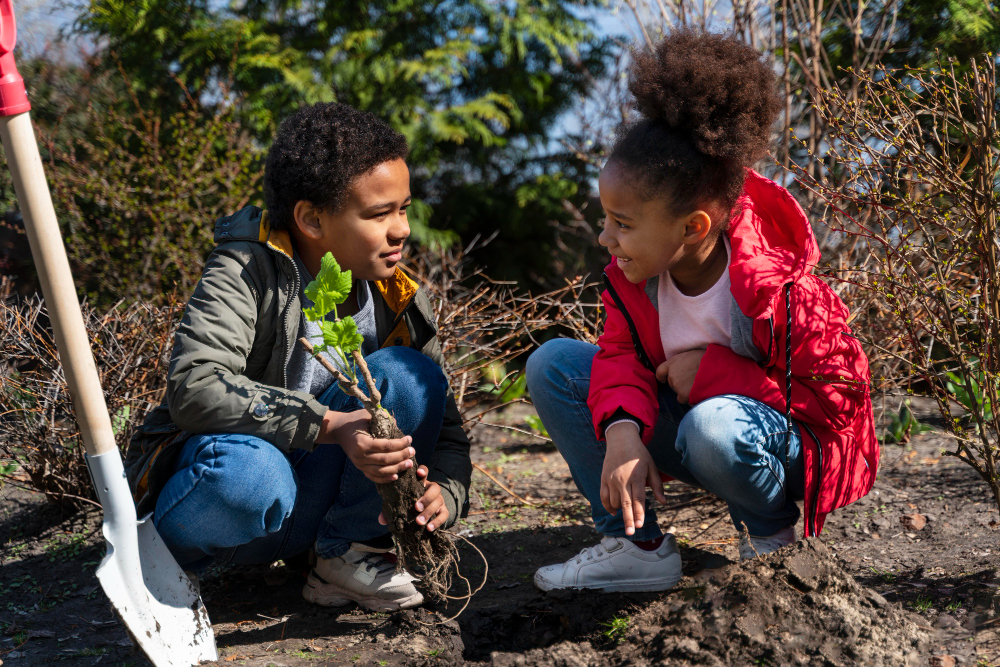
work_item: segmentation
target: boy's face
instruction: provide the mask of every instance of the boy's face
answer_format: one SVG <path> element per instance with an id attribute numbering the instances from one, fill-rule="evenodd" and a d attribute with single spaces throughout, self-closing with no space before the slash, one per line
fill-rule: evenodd
<path id="1" fill-rule="evenodd" d="M 340 211 L 332 212 L 318 209 L 309 202 L 301 201 L 296 204 L 294 234 L 297 249 L 308 269 L 315 275 L 318 271 L 321 257 L 330 251 L 344 270 L 351 270 L 354 278 L 362 280 L 383 280 L 391 278 L 402 255 L 403 243 L 410 233 L 406 211 L 411 202 L 408 167 L 401 158 L 378 165 L 372 170 L 352 180 Z"/>
<path id="2" fill-rule="evenodd" d="M 667 200 L 660 198 L 648 199 L 642 196 L 634 175 L 613 160 L 604 167 L 599 178 L 600 201 L 606 215 L 604 228 L 599 237 L 599 243 L 609 249 L 626 278 L 633 283 L 638 283 L 678 267 L 708 234 L 712 220 L 701 210 L 679 218 L 670 213 Z"/>

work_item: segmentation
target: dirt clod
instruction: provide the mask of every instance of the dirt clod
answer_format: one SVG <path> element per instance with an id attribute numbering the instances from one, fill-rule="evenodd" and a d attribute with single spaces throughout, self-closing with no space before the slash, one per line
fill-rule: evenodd
<path id="1" fill-rule="evenodd" d="M 520 654 L 493 653 L 493 663 L 499 665 L 554 665 L 684 664 L 715 665 L 770 664 L 785 665 L 927 664 L 921 655 L 932 635 L 923 622 L 857 582 L 819 540 L 806 540 L 772 554 L 715 571 L 689 594 L 670 594 L 647 606 L 630 620 L 628 633 L 623 642 L 612 651 L 601 651 L 581 643 L 561 643 Z M 678 585 L 683 592 L 689 580 Z"/>
<path id="2" fill-rule="evenodd" d="M 903 526 L 912 530 L 917 531 L 921 530 L 927 525 L 927 517 L 921 514 L 908 514 L 902 516 L 900 520 Z"/>

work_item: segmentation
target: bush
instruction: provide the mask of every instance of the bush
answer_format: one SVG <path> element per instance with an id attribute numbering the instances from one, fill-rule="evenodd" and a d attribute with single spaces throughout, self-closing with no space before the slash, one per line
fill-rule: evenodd
<path id="1" fill-rule="evenodd" d="M 831 271 L 856 318 L 851 327 L 862 334 L 883 383 L 915 376 L 932 392 L 955 440 L 951 454 L 971 465 L 989 485 L 1000 507 L 1000 475 L 998 471 L 1000 420 L 993 410 L 1000 383 L 1000 249 L 997 244 L 1000 219 L 1000 109 L 996 96 L 995 62 L 990 59 L 960 71 L 949 61 L 927 68 L 892 71 L 882 68 L 856 73 L 862 93 L 859 101 L 851 101 L 835 88 L 816 105 L 830 126 L 829 173 L 821 181 L 802 171 L 800 182 L 827 204 L 829 233 L 840 239 L 842 264 Z M 955 399 L 969 412 L 965 419 L 952 412 Z"/>
<path id="2" fill-rule="evenodd" d="M 171 293 L 190 294 L 200 276 L 204 259 L 213 247 L 214 220 L 259 199 L 261 149 L 235 118 L 235 107 L 223 101 L 211 107 L 189 96 L 180 110 L 165 116 L 145 108 L 123 74 L 121 82 L 106 89 L 119 97 L 89 103 L 82 109 L 65 109 L 62 114 L 82 129 L 67 135 L 58 122 L 38 128 L 54 202 L 80 291 L 97 307 L 105 308 L 120 300 L 163 305 Z"/>
<path id="3" fill-rule="evenodd" d="M 84 456 L 85 452 L 43 302 L 37 297 L 17 303 L 0 303 L 0 477 L 0 481 L 28 486 L 65 510 L 72 511 L 95 501 Z M 140 304 L 112 309 L 102 315 L 85 304 L 83 312 L 86 329 L 89 334 L 117 442 L 123 453 L 136 425 L 141 424 L 146 414 L 161 401 L 165 387 L 165 374 L 172 346 L 172 334 L 181 317 L 181 308 L 173 303 L 158 308 Z"/>

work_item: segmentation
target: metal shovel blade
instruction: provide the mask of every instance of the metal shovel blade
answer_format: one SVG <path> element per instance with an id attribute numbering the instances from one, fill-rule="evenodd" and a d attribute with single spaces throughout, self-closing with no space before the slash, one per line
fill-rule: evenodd
<path id="1" fill-rule="evenodd" d="M 121 458 L 117 451 L 86 458 L 104 511 L 103 533 L 107 544 L 107 553 L 96 572 L 103 589 L 132 637 L 156 667 L 189 667 L 202 661 L 218 659 L 214 636 L 207 612 L 198 593 L 160 538 L 153 524 L 151 515 L 137 522 L 133 502 L 126 482 Z"/>

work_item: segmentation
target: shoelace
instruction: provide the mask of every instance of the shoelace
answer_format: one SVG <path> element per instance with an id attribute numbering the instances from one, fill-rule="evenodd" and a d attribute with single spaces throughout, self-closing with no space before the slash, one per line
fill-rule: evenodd
<path id="1" fill-rule="evenodd" d="M 585 547 L 578 555 L 574 556 L 571 560 L 577 563 L 588 562 L 601 556 L 608 552 L 603 543 L 599 543 L 591 547 Z"/>
<path id="2" fill-rule="evenodd" d="M 385 558 L 383 553 L 368 553 L 359 562 L 372 567 L 379 575 L 387 573 L 390 569 L 395 570 L 395 565 Z"/>

